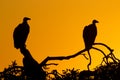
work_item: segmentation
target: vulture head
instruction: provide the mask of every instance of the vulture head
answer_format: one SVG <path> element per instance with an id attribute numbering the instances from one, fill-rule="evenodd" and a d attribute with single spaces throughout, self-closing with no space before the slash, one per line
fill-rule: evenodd
<path id="1" fill-rule="evenodd" d="M 24 17 L 23 22 L 27 22 L 27 20 L 32 20 L 30 18 L 26 17 Z"/>
<path id="2" fill-rule="evenodd" d="M 99 23 L 97 20 L 93 20 L 92 24 L 93 22 L 93 24 L 98 23 Z"/>

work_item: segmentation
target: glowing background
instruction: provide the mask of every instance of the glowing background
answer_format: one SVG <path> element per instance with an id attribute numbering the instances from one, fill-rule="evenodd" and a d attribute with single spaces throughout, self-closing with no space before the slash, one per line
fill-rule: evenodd
<path id="1" fill-rule="evenodd" d="M 95 42 L 102 42 L 108 45 L 116 51 L 114 52 L 116 56 L 120 58 L 119 51 L 120 53 L 120 41 L 119 35 L 120 33 L 120 23 L 120 1 L 118 0 L 1 0 L 0 3 L 0 71 L 2 71 L 4 67 L 7 67 L 10 63 L 11 65 L 11 61 L 16 60 L 18 64 L 18 65 L 22 65 L 22 60 L 23 56 L 20 54 L 19 50 L 16 50 L 13 46 L 13 36 L 12 38 L 14 28 L 20 23 L 21 23 L 24 16 L 27 16 L 31 18 L 31 21 L 29 21 L 30 27 L 30 32 L 29 36 L 27 40 L 27 47 L 30 51 L 33 57 L 39 62 L 43 60 L 48 56 L 65 56 L 73 54 L 83 49 L 84 47 L 84 43 L 82 37 L 82 31 L 84 27 L 85 26 L 89 24 L 90 24 L 93 19 L 97 19 L 99 22 L 99 24 L 97 24 L 98 31 L 98 35 Z M 60 64 L 58 65 L 60 66 L 54 67 L 59 69 L 72 68 L 87 69 L 86 66 L 88 62 L 83 56 L 79 56 L 78 57 L 68 60 L 62 61 L 58 61 L 56 62 Z M 100 64 L 100 63 L 102 59 L 102 54 L 97 53 L 99 52 L 93 52 L 97 54 L 93 54 L 91 53 L 93 61 L 91 67 L 91 69 Z M 57 61 L 52 61 L 55 62 Z"/>

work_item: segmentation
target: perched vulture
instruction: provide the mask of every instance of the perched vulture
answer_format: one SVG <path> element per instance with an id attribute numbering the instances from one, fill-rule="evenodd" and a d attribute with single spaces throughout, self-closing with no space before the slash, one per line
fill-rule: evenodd
<path id="1" fill-rule="evenodd" d="M 13 33 L 14 46 L 17 50 L 18 49 L 21 47 L 25 46 L 25 43 L 30 29 L 28 24 L 27 21 L 31 19 L 27 17 L 24 17 L 23 20 L 23 22 L 16 27 Z"/>
<path id="2" fill-rule="evenodd" d="M 92 46 L 94 43 L 95 39 L 97 35 L 97 30 L 96 23 L 98 23 L 98 21 L 97 20 L 93 20 L 92 22 L 93 23 L 89 25 L 84 28 L 83 32 L 83 36 L 85 45 L 85 49 L 89 50 Z"/>

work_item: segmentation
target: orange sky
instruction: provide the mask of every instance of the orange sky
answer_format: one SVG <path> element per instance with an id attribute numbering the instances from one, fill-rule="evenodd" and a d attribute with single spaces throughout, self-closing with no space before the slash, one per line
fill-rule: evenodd
<path id="1" fill-rule="evenodd" d="M 120 50 L 119 48 L 120 44 L 120 39 L 118 36 L 120 32 L 120 23 L 119 25 L 120 21 L 119 22 L 120 16 L 120 1 L 118 0 L 65 0 L 11 0 L 1 0 L 0 3 L 0 56 L 0 71 L 2 71 L 4 67 L 7 67 L 10 63 L 11 65 L 11 61 L 16 60 L 19 65 L 22 65 L 22 60 L 23 56 L 20 54 L 19 50 L 16 50 L 13 45 L 13 39 L 12 37 L 14 28 L 20 23 L 21 23 L 24 16 L 27 16 L 31 18 L 31 21 L 29 21 L 30 27 L 30 33 L 26 44 L 32 55 L 38 62 L 40 62 L 46 58 L 48 56 L 65 56 L 73 54 L 83 49 L 84 48 L 84 44 L 82 36 L 82 31 L 84 27 L 85 26 L 89 24 L 90 24 L 93 19 L 96 19 L 100 22 L 97 25 L 98 30 L 98 34 L 95 42 L 100 42 L 104 43 L 108 45 L 115 50 L 114 52 L 116 56 L 120 58 L 119 54 Z M 81 69 L 87 69 L 87 66 L 86 66 L 89 61 L 87 60 L 82 56 L 78 56 L 78 57 L 68 60 L 62 61 L 58 61 L 56 62 L 60 64 L 55 68 L 60 69 L 73 68 L 73 67 Z M 91 67 L 91 69 L 100 64 L 101 61 L 103 56 L 99 53 L 97 52 L 91 53 L 93 61 Z M 52 61 L 55 62 L 57 61 Z"/>

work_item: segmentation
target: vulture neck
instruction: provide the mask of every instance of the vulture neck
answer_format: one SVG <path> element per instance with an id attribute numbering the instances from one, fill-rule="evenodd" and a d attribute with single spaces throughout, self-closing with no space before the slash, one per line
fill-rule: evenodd
<path id="1" fill-rule="evenodd" d="M 27 24 L 27 20 L 26 20 L 24 21 L 22 22 L 26 24 Z"/>
<path id="2" fill-rule="evenodd" d="M 97 24 L 93 22 L 92 24 L 95 25 Z"/>

